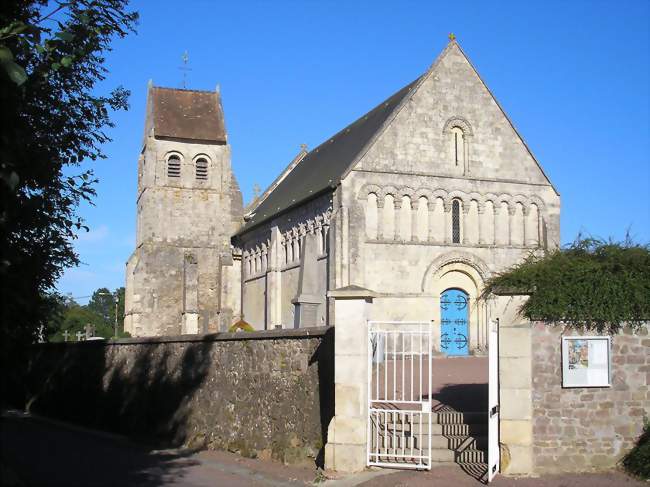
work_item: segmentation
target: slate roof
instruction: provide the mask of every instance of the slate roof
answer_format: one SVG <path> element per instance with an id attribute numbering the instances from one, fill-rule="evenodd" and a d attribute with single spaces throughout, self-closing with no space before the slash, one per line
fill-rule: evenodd
<path id="1" fill-rule="evenodd" d="M 227 140 L 223 112 L 219 93 L 215 92 L 156 87 L 151 87 L 150 95 L 152 104 L 153 126 L 155 136 L 207 141 L 225 144 Z"/>
<path id="2" fill-rule="evenodd" d="M 280 213 L 317 196 L 333 189 L 338 183 L 359 154 L 381 128 L 393 112 L 408 95 L 420 79 L 418 78 L 354 122 L 308 153 L 296 166 L 254 210 L 252 216 L 238 231 L 237 235 L 243 234 Z"/>

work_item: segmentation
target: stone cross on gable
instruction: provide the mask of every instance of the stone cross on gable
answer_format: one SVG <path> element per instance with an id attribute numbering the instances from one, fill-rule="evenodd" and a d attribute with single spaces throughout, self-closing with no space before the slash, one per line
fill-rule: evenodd
<path id="1" fill-rule="evenodd" d="M 86 335 L 83 332 L 79 331 L 77 332 L 76 333 L 77 341 L 81 341 L 83 336 Z"/>
<path id="2" fill-rule="evenodd" d="M 69 338 L 70 333 L 68 332 L 70 331 L 66 330 L 63 333 L 64 341 L 67 342 Z"/>

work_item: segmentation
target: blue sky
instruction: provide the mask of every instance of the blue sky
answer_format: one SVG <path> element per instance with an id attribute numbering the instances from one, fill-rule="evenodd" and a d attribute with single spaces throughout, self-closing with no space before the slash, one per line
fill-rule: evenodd
<path id="1" fill-rule="evenodd" d="M 650 242 L 650 4 L 647 0 L 597 1 L 525 1 L 383 2 L 277 1 L 273 2 L 145 1 L 131 3 L 141 16 L 137 34 L 116 42 L 106 61 L 110 74 L 99 91 L 122 85 L 132 91 L 130 111 L 115 114 L 116 127 L 109 132 L 114 141 L 104 147 L 108 159 L 91 165 L 100 179 L 95 205 L 79 208 L 91 230 L 74 242 L 83 264 L 67 271 L 57 286 L 61 292 L 84 297 L 100 286 L 114 288 L 124 284 L 124 265 L 135 245 L 136 164 L 142 138 L 147 81 L 162 86 L 181 87 L 181 56 L 186 49 L 189 53 L 188 88 L 213 90 L 220 83 L 234 170 L 247 202 L 256 182 L 264 189 L 297 153 L 302 142 L 312 148 L 424 72 L 447 43 L 448 32 L 455 32 L 459 42 L 535 154 L 562 196 L 562 242 L 571 241 L 579 232 L 621 239 L 629 228 L 637 241 Z"/>

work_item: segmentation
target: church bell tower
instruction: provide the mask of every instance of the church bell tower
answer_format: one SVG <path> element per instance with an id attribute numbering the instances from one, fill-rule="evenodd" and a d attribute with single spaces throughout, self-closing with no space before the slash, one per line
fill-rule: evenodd
<path id="1" fill-rule="evenodd" d="M 239 308 L 239 262 L 234 260 L 229 240 L 242 221 L 242 197 L 231 167 L 231 152 L 228 142 L 219 90 L 213 92 L 156 87 L 149 83 L 144 138 L 138 164 L 136 248 L 126 264 L 125 330 L 135 336 L 193 334 L 217 331 L 231 325 Z"/>

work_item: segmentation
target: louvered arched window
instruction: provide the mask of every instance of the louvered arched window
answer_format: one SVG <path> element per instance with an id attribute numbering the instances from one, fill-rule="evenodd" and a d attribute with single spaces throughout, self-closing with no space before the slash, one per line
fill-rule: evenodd
<path id="1" fill-rule="evenodd" d="M 196 180 L 205 181 L 208 179 L 208 161 L 205 157 L 201 157 L 196 159 L 195 166 L 195 174 Z"/>
<path id="2" fill-rule="evenodd" d="M 180 177 L 181 173 L 181 161 L 179 155 L 173 154 L 168 157 L 167 162 L 167 176 L 169 177 L 176 178 Z"/>

